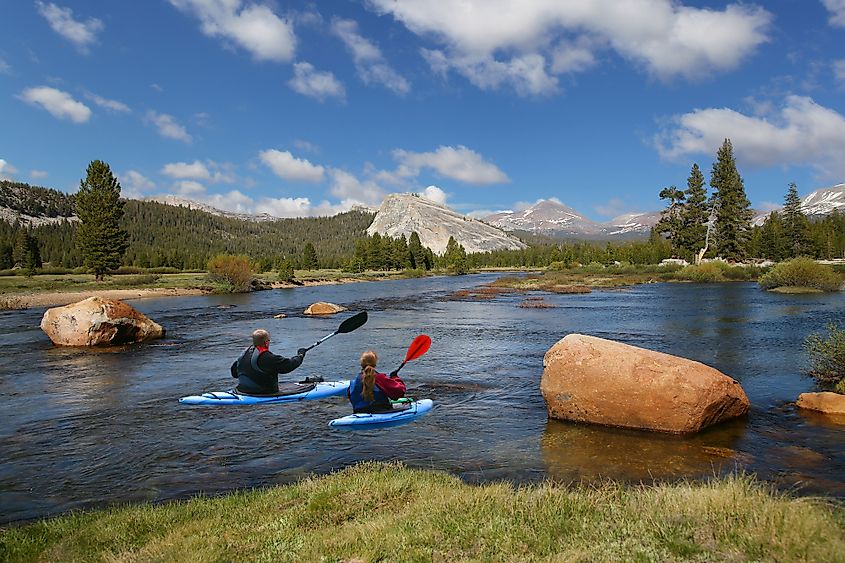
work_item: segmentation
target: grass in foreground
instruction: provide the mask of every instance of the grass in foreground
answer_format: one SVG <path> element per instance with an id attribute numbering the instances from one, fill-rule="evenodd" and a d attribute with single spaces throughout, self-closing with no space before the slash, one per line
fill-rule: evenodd
<path id="1" fill-rule="evenodd" d="M 150 560 L 230 561 L 235 560 L 295 561 L 532 560 L 729 560 L 836 561 L 845 555 L 845 518 L 842 507 L 820 499 L 798 499 L 778 494 L 749 477 L 732 477 L 705 483 L 646 486 L 605 485 L 570 488 L 550 486 L 515 488 L 505 483 L 472 487 L 445 473 L 407 469 L 395 464 L 365 463 L 325 477 L 311 478 L 294 485 L 155 506 L 145 505 L 70 515 L 4 531 L 0 535 L 0 558 L 13 561 Z"/>

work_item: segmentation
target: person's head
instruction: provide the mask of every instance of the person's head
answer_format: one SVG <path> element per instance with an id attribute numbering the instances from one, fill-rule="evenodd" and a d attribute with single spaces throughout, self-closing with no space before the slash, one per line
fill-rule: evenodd
<path id="1" fill-rule="evenodd" d="M 268 345 L 270 340 L 270 336 L 267 330 L 261 329 L 256 329 L 252 334 L 252 341 L 254 346 L 261 346 L 263 347 Z"/>
<path id="2" fill-rule="evenodd" d="M 375 400 L 374 394 L 375 376 L 378 357 L 374 351 L 369 350 L 361 354 L 360 361 L 363 377 L 363 386 L 362 395 L 366 401 L 371 402 Z"/>

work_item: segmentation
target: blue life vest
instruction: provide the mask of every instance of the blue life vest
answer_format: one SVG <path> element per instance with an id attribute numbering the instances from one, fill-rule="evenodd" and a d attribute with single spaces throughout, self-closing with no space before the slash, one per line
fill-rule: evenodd
<path id="1" fill-rule="evenodd" d="M 373 390 L 374 402 L 368 402 L 363 396 L 363 374 L 359 374 L 349 387 L 348 396 L 353 408 L 353 412 L 357 413 L 382 412 L 391 410 L 391 404 L 389 399 L 377 385 L 374 385 Z"/>

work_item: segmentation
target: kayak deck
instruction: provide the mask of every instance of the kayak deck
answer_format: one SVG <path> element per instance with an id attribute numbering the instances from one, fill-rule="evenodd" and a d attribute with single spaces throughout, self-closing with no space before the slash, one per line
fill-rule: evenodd
<path id="1" fill-rule="evenodd" d="M 369 428 L 383 428 L 401 425 L 421 417 L 428 413 L 433 407 L 433 402 L 431 399 L 413 400 L 397 403 L 394 411 L 383 413 L 356 413 L 329 421 L 329 427 L 351 429 L 356 427 L 360 429 Z"/>
<path id="2" fill-rule="evenodd" d="M 270 395 L 251 395 L 240 393 L 235 390 L 211 392 L 204 393 L 200 395 L 187 396 L 179 399 L 180 404 L 195 405 L 236 405 L 289 403 L 307 400 L 315 400 L 345 394 L 349 386 L 349 380 L 302 384 L 294 384 L 285 386 L 285 393 Z M 301 391 L 297 392 L 296 386 L 301 387 Z"/>

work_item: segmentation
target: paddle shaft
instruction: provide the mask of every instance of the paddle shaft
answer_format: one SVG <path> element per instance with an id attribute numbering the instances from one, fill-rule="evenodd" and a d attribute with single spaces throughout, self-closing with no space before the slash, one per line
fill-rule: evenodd
<path id="1" fill-rule="evenodd" d="M 309 347 L 305 348 L 306 351 L 312 349 L 332 337 L 338 334 L 352 332 L 367 322 L 368 315 L 365 310 L 361 312 L 356 314 L 342 322 L 339 328 L 334 332 L 322 338 Z"/>
<path id="2" fill-rule="evenodd" d="M 334 336 L 339 333 L 335 332 L 334 332 L 320 339 L 310 346 L 306 348 L 306 350 L 310 350 Z"/>

